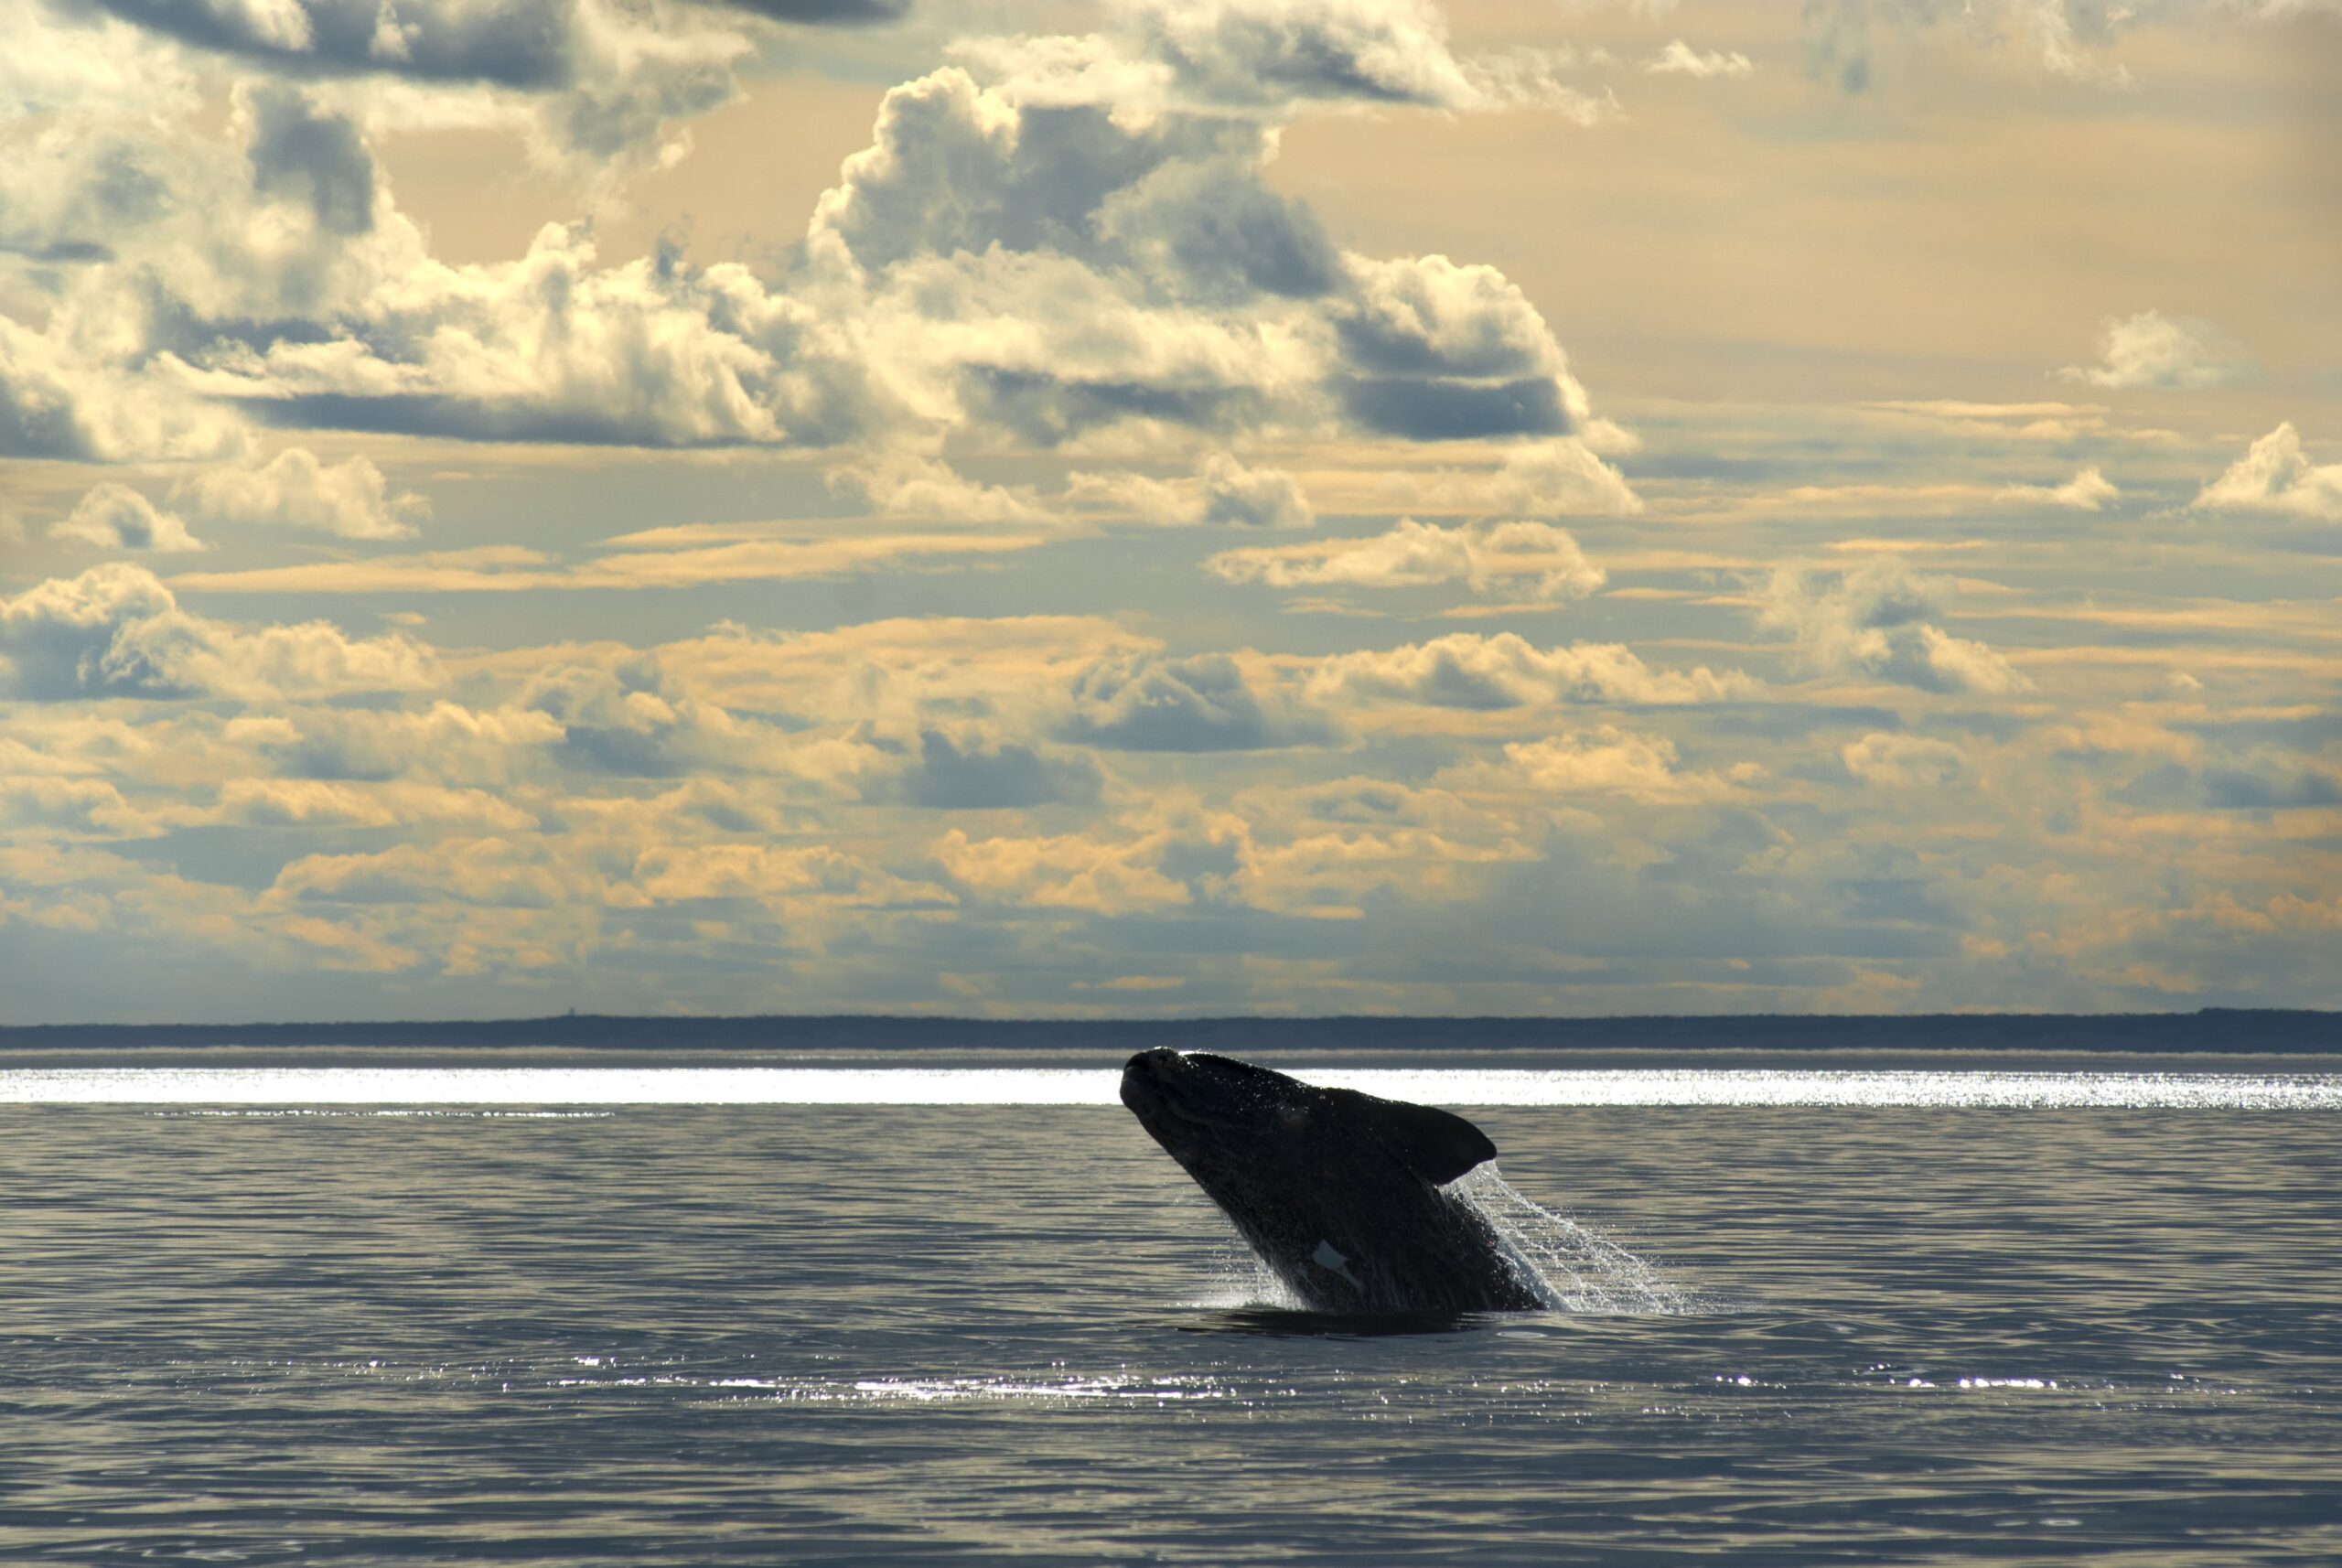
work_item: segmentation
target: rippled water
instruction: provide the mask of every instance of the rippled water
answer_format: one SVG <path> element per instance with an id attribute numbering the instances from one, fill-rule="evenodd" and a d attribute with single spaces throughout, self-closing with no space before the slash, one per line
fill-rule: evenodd
<path id="1" fill-rule="evenodd" d="M 1855 1086 L 1753 1100 L 1746 1079 L 1680 1073 L 1673 1101 L 1526 1092 L 1470 1113 L 1502 1146 L 1501 1183 L 1589 1230 L 1556 1231 L 1491 1184 L 1483 1198 L 1548 1252 L 1580 1310 L 1388 1334 L 1263 1310 L 1223 1222 L 1118 1106 L 1085 1104 L 620 1103 L 540 1086 L 540 1097 L 334 1109 L 331 1092 L 99 1104 L 2 1074 L 0 1252 L 0 1560 L 668 1563 L 928 1561 L 1242 1563 L 1849 1563 L 2063 1562 L 2166 1565 L 2342 1561 L 2342 1129 L 2333 1077 L 2279 1070 L 2154 1089 L 2170 1075 L 2032 1095 L 1944 1079 L 1924 1098 Z M 1489 1106 L 1494 1084 L 1413 1079 L 1416 1098 Z"/>

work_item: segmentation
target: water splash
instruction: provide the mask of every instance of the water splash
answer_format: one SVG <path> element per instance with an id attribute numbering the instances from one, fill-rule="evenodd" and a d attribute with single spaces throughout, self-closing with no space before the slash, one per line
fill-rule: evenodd
<path id="1" fill-rule="evenodd" d="M 1476 1167 L 1449 1188 L 1473 1204 L 1494 1227 L 1513 1267 L 1555 1311 L 1618 1316 L 1684 1316 L 1703 1310 L 1692 1294 L 1667 1281 L 1654 1264 L 1567 1216 L 1542 1207 L 1509 1185 L 1493 1163 Z"/>
<path id="2" fill-rule="evenodd" d="M 1306 1311 L 1308 1305 L 1231 1231 L 1210 1259 L 1210 1283 L 1202 1294 L 1187 1303 L 1189 1306 L 1218 1311 Z"/>

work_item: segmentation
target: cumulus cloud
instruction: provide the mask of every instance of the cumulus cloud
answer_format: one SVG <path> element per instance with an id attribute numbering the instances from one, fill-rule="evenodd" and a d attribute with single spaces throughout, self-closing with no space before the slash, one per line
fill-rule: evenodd
<path id="1" fill-rule="evenodd" d="M 1443 255 L 1381 261 L 1350 258 L 1355 296 L 1334 318 L 1351 368 L 1339 383 L 1348 413 L 1369 432 L 1413 440 L 1566 435 L 1582 428 L 1590 413 L 1584 390 L 1567 371 L 1562 354 L 1542 317 L 1518 287 L 1491 266 L 1455 264 Z"/>
<path id="2" fill-rule="evenodd" d="M 141 458 L 202 459 L 231 456 L 241 450 L 247 439 L 243 423 L 234 413 L 190 394 L 180 364 L 168 354 L 140 364 L 110 362 L 90 356 L 54 324 L 49 333 L 40 334 L 0 315 L 0 456 L 110 461 Z"/>
<path id="3" fill-rule="evenodd" d="M 1652 74 L 1679 74 L 1699 79 L 1747 77 L 1756 68 L 1746 56 L 1736 51 L 1697 51 L 1680 38 L 1672 40 L 1659 54 L 1644 63 L 1642 70 Z"/>
<path id="4" fill-rule="evenodd" d="M 1928 691 L 2002 694 L 2025 689 L 2030 683 L 2004 658 L 1981 642 L 1951 636 L 1928 620 L 1941 612 L 1949 584 L 1913 574 L 1898 563 L 1885 562 L 1841 575 L 1806 573 L 1785 569 L 1774 573 L 1761 595 L 1758 625 L 1794 637 L 1801 661 L 1820 671 L 1887 681 Z"/>
<path id="5" fill-rule="evenodd" d="M 189 533 L 184 520 L 172 511 L 159 509 L 142 493 L 118 482 L 105 481 L 90 489 L 68 516 L 50 527 L 50 537 L 75 540 L 106 548 L 143 550 L 157 553 L 193 553 L 208 548 Z"/>
<path id="6" fill-rule="evenodd" d="M 1518 48 L 1483 57 L 1458 57 L 1449 45 L 1445 16 L 1428 0 L 1135 0 L 1108 11 L 1105 30 L 1093 35 L 966 39 L 954 46 L 959 57 L 1035 104 L 1115 102 L 1140 112 L 1182 109 L 1284 115 L 1307 106 L 1407 105 L 1457 111 L 1542 105 L 1582 124 L 1602 118 L 1590 96 L 1562 80 L 1576 59 L 1569 50 Z"/>
<path id="7" fill-rule="evenodd" d="M 248 437 L 238 413 L 283 426 L 568 443 L 861 448 L 838 472 L 880 507 L 915 514 L 1029 519 L 1042 509 L 1015 489 L 972 485 L 926 456 L 960 432 L 1038 449 L 1195 432 L 1225 447 L 1241 437 L 1373 434 L 1412 442 L 1494 438 L 1572 452 L 1623 498 L 1623 486 L 1581 446 L 1603 432 L 1545 321 L 1501 273 L 1438 257 L 1375 259 L 1340 252 L 1308 210 L 1264 181 L 1279 116 L 1323 98 L 1461 103 L 1432 9 L 1342 0 L 1236 0 L 1123 14 L 1117 37 L 1208 98 L 1230 70 L 1275 85 L 1265 117 L 1176 106 L 1144 114 L 1104 80 L 1053 77 L 1048 91 L 996 59 L 940 70 L 886 93 L 871 139 L 816 205 L 802 247 L 769 274 L 736 263 L 693 265 L 671 244 L 625 265 L 604 265 L 589 225 L 547 225 L 514 262 L 449 265 L 395 203 L 364 124 L 323 89 L 248 82 L 234 93 L 226 141 L 128 127 L 61 158 L 70 175 L 0 170 L 0 182 L 56 186 L 38 202 L 0 199 L 0 211 L 40 213 L 11 244 L 38 249 L 102 232 L 107 252 L 71 271 L 41 332 L 0 317 L 0 448 L 28 456 L 231 456 Z M 353 33 L 355 11 L 300 1 L 263 10 L 162 9 L 212 45 L 367 68 L 437 72 L 434 28 L 495 27 L 533 12 L 423 6 L 402 44 Z M 1208 462 L 1193 496 L 1155 498 L 1204 521 L 1295 523 L 1308 507 L 1290 479 L 1222 456 Z M 358 538 L 411 524 L 392 497 L 284 504 Z M 1021 39 L 1019 59 L 1088 47 L 1081 39 Z M 445 60 L 507 59 L 467 33 Z M 510 63 L 495 79 L 556 80 L 552 67 Z M 121 210 L 105 222 L 83 220 L 103 199 Z M 682 42 L 635 40 L 648 58 Z M 305 478 L 270 466 L 277 489 Z"/>
<path id="8" fill-rule="evenodd" d="M 1068 497 L 1077 504 L 1105 509 L 1149 524 L 1170 526 L 1230 526 L 1257 528 L 1302 528 L 1313 524 L 1316 513 L 1297 480 L 1281 469 L 1247 467 L 1225 452 L 1211 454 L 1194 480 L 1167 481 L 1135 473 L 1076 472 L 1069 476 Z"/>
<path id="9" fill-rule="evenodd" d="M 832 489 L 859 496 L 876 514 L 955 522 L 1026 523 L 1050 521 L 1051 511 L 1029 488 L 990 485 L 969 478 L 938 459 L 900 451 L 882 454 L 866 462 L 842 467 L 828 477 Z"/>
<path id="10" fill-rule="evenodd" d="M 1231 583 L 1258 583 L 1278 587 L 1338 585 L 1393 589 L 1460 584 L 1476 593 L 1547 603 L 1583 599 L 1606 583 L 1606 575 L 1585 557 L 1568 531 L 1542 521 L 1516 521 L 1463 524 L 1449 529 L 1404 518 L 1384 534 L 1359 539 L 1318 541 L 1289 546 L 1243 548 L 1217 553 L 1203 563 L 1208 570 Z"/>
<path id="11" fill-rule="evenodd" d="M 1967 755 L 1957 746 L 1923 737 L 1875 732 L 1841 747 L 1840 759 L 1849 774 L 1867 784 L 1885 788 L 1911 788 L 1946 784 L 1962 776 L 1968 769 Z"/>
<path id="12" fill-rule="evenodd" d="M 1297 704 L 1273 688 L 1260 691 L 1235 660 L 1224 653 L 1179 658 L 1145 654 L 1103 660 L 1079 674 L 1070 687 L 1071 714 L 1059 731 L 1066 740 L 1106 748 L 1136 751 L 1210 752 L 1329 745 L 1340 739 L 1338 729 L 1327 716 Z"/>
<path id="13" fill-rule="evenodd" d="M 2068 367 L 2057 372 L 2059 378 L 2104 388 L 2185 390 L 2212 387 L 2251 379 L 2259 369 L 2244 347 L 2210 322 L 2149 310 L 2131 317 L 2105 321 L 2100 342 L 2101 363 L 2089 367 Z"/>
<path id="14" fill-rule="evenodd" d="M 510 121 L 515 102 L 532 107 L 543 150 L 553 154 L 628 161 L 653 155 L 671 125 L 723 105 L 735 92 L 734 67 L 755 48 L 752 39 L 714 7 L 609 0 L 403 0 L 391 7 L 368 0 L 89 0 L 86 7 L 194 48 L 225 53 L 289 75 L 313 77 L 381 76 L 436 93 L 435 115 Z M 740 9 L 801 21 L 853 21 L 893 14 L 890 5 L 796 5 L 772 0 Z M 308 151 L 330 157 L 330 149 L 317 142 Z"/>
<path id="15" fill-rule="evenodd" d="M 221 466 L 198 472 L 181 482 L 174 493 L 185 496 L 198 514 L 215 523 L 257 523 L 324 532 L 347 538 L 382 540 L 414 537 L 416 521 L 429 517 L 429 501 L 414 492 L 392 493 L 378 467 L 363 455 L 333 465 L 325 464 L 306 448 L 290 446 L 263 466 Z"/>
<path id="16" fill-rule="evenodd" d="M 1665 705 L 1722 701 L 1757 693 L 1758 683 L 1735 671 L 1718 674 L 1703 666 L 1690 671 L 1653 671 L 1623 645 L 1582 643 L 1543 650 L 1509 631 L 1493 636 L 1457 634 L 1384 651 L 1364 650 L 1322 660 L 1306 687 L 1311 697 L 1329 703 L 1403 702 L 1450 708 L 1491 709 L 1558 702 Z"/>
<path id="17" fill-rule="evenodd" d="M 1195 897 L 1186 882 L 1167 875 L 1155 864 L 1165 845 L 1157 834 L 1120 841 L 1089 832 L 1039 837 L 997 837 L 976 840 L 956 828 L 935 843 L 935 860 L 953 880 L 983 897 L 1047 908 L 1072 908 L 1106 916 L 1132 914 L 1187 905 Z"/>
<path id="18" fill-rule="evenodd" d="M 532 673 L 518 695 L 515 705 L 550 716 L 562 726 L 553 753 L 569 768 L 619 777 L 662 778 L 779 766 L 786 744 L 772 726 L 700 695 L 674 678 L 662 658 L 640 653 L 605 662 L 574 661 L 551 665 Z"/>
<path id="19" fill-rule="evenodd" d="M 1506 744 L 1501 762 L 1469 762 L 1444 772 L 1442 781 L 1459 790 L 1531 796 L 1548 800 L 1563 800 L 1574 796 L 1616 796 L 1646 804 L 1678 804 L 1721 798 L 1731 793 L 1733 785 L 1713 774 L 1681 770 L 1676 745 L 1664 736 L 1605 725 L 1589 730 L 1564 732 L 1541 740 Z"/>
<path id="20" fill-rule="evenodd" d="M 420 710 L 311 707 L 293 715 L 246 716 L 231 722 L 227 737 L 252 749 L 275 774 L 289 779 L 372 783 L 423 779 L 448 785 L 501 788 L 539 772 L 566 735 L 559 720 L 541 711 L 508 706 L 477 708 L 441 699 Z"/>
<path id="21" fill-rule="evenodd" d="M 2121 499 L 2121 491 L 2094 465 L 2079 469 L 2070 480 L 2056 486 L 2012 485 L 2000 491 L 2001 499 L 2057 505 L 2080 510 L 2098 511 Z"/>
<path id="22" fill-rule="evenodd" d="M 37 702 L 102 697 L 317 697 L 349 693 L 423 691 L 441 681 L 431 652 L 403 634 L 352 639 L 327 622 L 250 628 L 208 619 L 180 609 L 169 590 L 145 568 L 117 562 L 91 568 L 77 577 L 51 579 L 0 603 L 0 680 L 14 695 Z"/>
<path id="23" fill-rule="evenodd" d="M 915 806 L 950 810 L 1022 809 L 1048 804 L 1091 804 L 1101 797 L 1102 777 L 1095 762 L 1086 757 L 983 734 L 962 725 L 957 733 L 941 726 L 921 730 L 915 762 L 898 777 L 899 798 Z"/>
<path id="24" fill-rule="evenodd" d="M 2251 444 L 2246 455 L 2204 488 L 2192 504 L 2196 510 L 2258 512 L 2326 521 L 2342 521 L 2342 464 L 2317 466 L 2308 458 L 2295 427 L 2288 421 Z"/>

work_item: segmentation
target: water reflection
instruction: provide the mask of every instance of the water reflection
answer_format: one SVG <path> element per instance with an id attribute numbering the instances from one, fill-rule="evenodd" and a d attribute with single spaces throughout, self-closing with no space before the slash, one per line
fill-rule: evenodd
<path id="1" fill-rule="evenodd" d="M 1530 1314 L 1375 1333 L 1268 1310 L 1230 1278 L 1226 1225 L 1118 1107 L 607 1106 L 599 1117 L 155 1116 L 133 1107 L 49 1105 L 1 1109 L 0 1561 L 303 1559 L 684 1564 L 818 1562 L 1532 1563 L 1727 1556 L 1736 1563 L 2047 1562 L 2220 1568 L 2245 1562 L 2342 1561 L 2342 1144 L 2330 1116 L 2225 1110 L 1519 1105 L 1477 1112 L 1522 1199 L 1647 1262 L 1701 1312 Z"/>

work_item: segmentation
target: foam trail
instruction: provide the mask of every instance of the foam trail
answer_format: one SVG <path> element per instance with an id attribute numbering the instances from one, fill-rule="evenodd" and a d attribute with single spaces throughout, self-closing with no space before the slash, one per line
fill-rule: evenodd
<path id="1" fill-rule="evenodd" d="M 1666 1282 L 1652 1263 L 1568 1217 L 1542 1208 L 1507 1183 L 1493 1163 L 1475 1168 L 1450 1188 L 1471 1202 L 1494 1226 L 1514 1265 L 1555 1311 L 1620 1316 L 1681 1316 L 1700 1310 L 1691 1294 Z"/>

